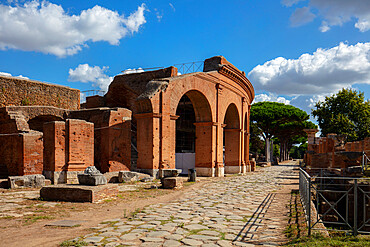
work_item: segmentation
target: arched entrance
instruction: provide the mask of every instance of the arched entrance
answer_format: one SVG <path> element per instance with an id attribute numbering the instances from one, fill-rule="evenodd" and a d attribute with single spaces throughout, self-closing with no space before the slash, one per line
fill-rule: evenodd
<path id="1" fill-rule="evenodd" d="M 238 110 L 235 104 L 231 103 L 228 107 L 225 115 L 224 122 L 225 125 L 223 139 L 224 159 L 225 173 L 232 174 L 243 172 L 241 170 L 241 154 L 240 145 L 241 137 L 240 120 Z"/>
<path id="2" fill-rule="evenodd" d="M 189 169 L 197 167 L 211 167 L 213 163 L 212 150 L 212 118 L 211 109 L 207 99 L 203 94 L 195 90 L 191 90 L 182 96 L 178 104 L 176 111 L 178 118 L 176 121 L 176 133 L 175 156 L 175 163 L 176 169 L 182 169 L 182 174 L 187 174 Z"/>
<path id="3" fill-rule="evenodd" d="M 195 122 L 195 114 L 193 105 L 191 101 L 187 95 L 183 95 L 179 103 L 176 111 L 176 115 L 180 117 L 176 121 L 176 138 L 175 155 L 176 169 L 182 169 L 182 174 L 187 174 L 189 169 L 195 168 L 195 145 L 196 129 L 194 124 Z"/>

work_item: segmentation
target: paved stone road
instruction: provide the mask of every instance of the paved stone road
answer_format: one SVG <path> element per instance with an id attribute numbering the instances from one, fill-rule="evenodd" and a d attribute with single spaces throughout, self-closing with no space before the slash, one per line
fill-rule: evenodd
<path id="1" fill-rule="evenodd" d="M 281 184 L 287 181 L 286 178 L 294 174 L 292 162 L 288 165 L 261 168 L 260 172 L 250 173 L 245 176 L 237 176 L 212 183 L 201 189 L 187 193 L 180 199 L 171 203 L 153 205 L 136 214 L 133 219 L 111 219 L 94 227 L 94 232 L 74 240 L 82 240 L 89 243 L 93 246 L 179 246 L 252 246 L 259 245 L 272 246 L 279 245 L 284 239 L 283 232 L 287 223 L 287 217 L 288 209 L 284 206 L 288 204 L 289 196 L 279 197 L 277 192 L 284 188 Z"/>

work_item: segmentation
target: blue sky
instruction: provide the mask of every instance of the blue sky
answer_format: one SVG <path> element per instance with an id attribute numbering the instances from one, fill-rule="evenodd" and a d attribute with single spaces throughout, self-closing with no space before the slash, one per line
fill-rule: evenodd
<path id="1" fill-rule="evenodd" d="M 299 107 L 309 112 L 314 103 L 344 87 L 351 87 L 365 92 L 365 98 L 370 98 L 370 0 L 289 0 L 219 1 L 215 0 L 143 1 L 128 0 L 112 1 L 95 1 L 91 0 L 69 1 L 9 1 L 0 1 L 0 72 L 17 76 L 21 75 L 31 79 L 64 85 L 82 90 L 106 88 L 112 78 L 123 70 L 171 65 L 185 62 L 198 61 L 217 55 L 221 55 L 247 74 L 256 90 L 256 101 L 269 100 L 288 103 Z"/>

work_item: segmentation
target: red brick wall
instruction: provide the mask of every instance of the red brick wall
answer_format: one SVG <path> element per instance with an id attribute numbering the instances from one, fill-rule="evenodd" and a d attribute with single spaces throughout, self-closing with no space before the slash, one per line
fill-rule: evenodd
<path id="1" fill-rule="evenodd" d="M 94 156 L 95 162 L 95 166 L 102 172 L 108 172 L 126 170 L 130 170 L 131 158 L 131 116 L 132 114 L 130 110 L 122 108 L 96 108 L 98 109 L 93 109 L 71 112 L 71 117 L 81 119 L 94 123 L 95 129 L 94 133 L 95 145 L 94 143 L 95 152 Z"/>
<path id="2" fill-rule="evenodd" d="M 94 165 L 94 124 L 81 120 L 73 119 L 69 119 L 65 122 L 52 122 L 44 124 L 44 171 L 83 171 L 86 167 Z"/>
<path id="3" fill-rule="evenodd" d="M 80 109 L 80 92 L 79 90 L 66 87 L 58 85 L 54 85 L 31 80 L 27 80 L 11 77 L 4 77 L 0 76 L 0 107 L 9 106 L 19 106 L 34 105 L 53 106 L 66 109 L 75 110 Z"/>
<path id="4" fill-rule="evenodd" d="M 34 174 L 41 174 L 43 169 L 43 143 L 42 138 L 43 136 L 41 132 L 33 132 L 31 133 L 24 133 L 12 135 L 4 135 L 0 136 L 0 158 L 0 168 L 3 171 L 0 171 L 1 177 L 14 176 L 18 176 Z"/>

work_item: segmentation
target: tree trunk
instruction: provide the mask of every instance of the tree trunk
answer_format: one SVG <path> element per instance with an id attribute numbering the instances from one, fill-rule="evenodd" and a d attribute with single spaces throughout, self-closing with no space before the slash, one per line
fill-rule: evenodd
<path id="1" fill-rule="evenodd" d="M 265 154 L 266 162 L 271 162 L 271 138 L 267 137 L 265 140 Z"/>

